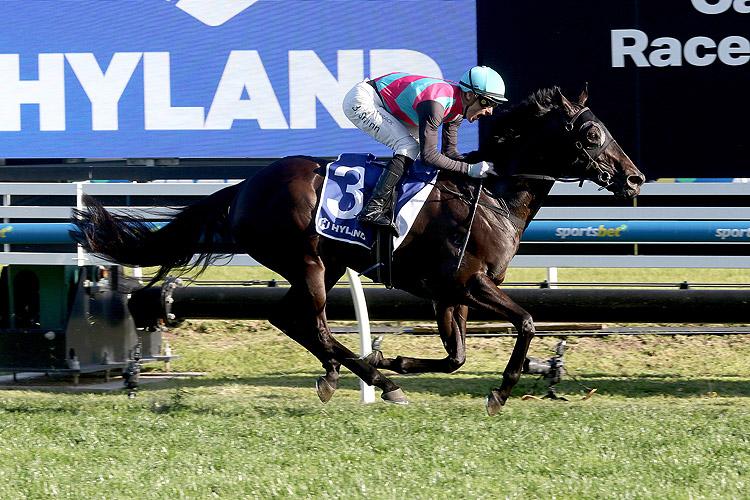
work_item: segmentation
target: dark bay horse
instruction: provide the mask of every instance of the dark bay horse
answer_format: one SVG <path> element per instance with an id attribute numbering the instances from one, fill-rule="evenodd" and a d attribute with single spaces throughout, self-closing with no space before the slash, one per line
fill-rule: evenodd
<path id="1" fill-rule="evenodd" d="M 393 285 L 398 288 L 435 302 L 438 328 L 448 356 L 442 359 L 386 358 L 378 350 L 364 360 L 338 342 L 331 334 L 326 317 L 326 293 L 344 275 L 346 267 L 361 271 L 371 266 L 370 253 L 364 248 L 324 238 L 315 233 L 314 218 L 324 177 L 325 161 L 308 157 L 287 157 L 273 163 L 250 179 L 217 192 L 184 209 L 159 231 L 138 218 L 111 215 L 94 198 L 86 198 L 87 209 L 76 215 L 74 236 L 88 251 L 126 265 L 159 266 L 156 281 L 174 269 L 207 264 L 215 257 L 204 243 L 229 237 L 259 262 L 288 279 L 291 288 L 275 310 L 269 313 L 269 321 L 319 358 L 326 372 L 315 384 L 321 401 L 328 402 L 336 388 L 342 364 L 367 383 L 381 388 L 384 401 L 404 404 L 408 401 L 401 389 L 379 371 L 383 368 L 401 373 L 430 372 L 453 372 L 464 364 L 466 324 L 469 308 L 489 310 L 510 321 L 519 333 L 499 387 L 491 390 L 486 403 L 490 416 L 498 412 L 518 380 L 535 328 L 531 316 L 498 288 L 505 278 L 506 269 L 518 249 L 522 234 L 557 179 L 589 178 L 618 197 L 627 198 L 637 195 L 645 178 L 586 105 L 587 89 L 574 104 L 566 99 L 557 87 L 538 91 L 494 122 L 492 134 L 470 158 L 471 162 L 485 160 L 493 162 L 500 176 L 479 180 L 443 171 L 407 237 L 393 255 Z M 469 223 L 477 192 L 480 196 L 470 232 Z M 468 234 L 468 242 L 459 266 L 459 254 Z"/>

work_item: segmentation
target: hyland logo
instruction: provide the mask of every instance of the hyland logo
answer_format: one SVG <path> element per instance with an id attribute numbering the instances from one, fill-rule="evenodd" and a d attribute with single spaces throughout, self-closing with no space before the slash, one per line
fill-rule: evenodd
<path id="1" fill-rule="evenodd" d="M 205 24 L 211 26 L 219 26 L 238 15 L 245 10 L 260 0 L 178 0 L 176 6 Z"/>
<path id="2" fill-rule="evenodd" d="M 318 221 L 318 227 L 321 233 L 331 236 L 342 236 L 349 240 L 356 239 L 362 241 L 366 241 L 366 235 L 364 231 L 351 226 L 347 224 L 338 224 L 325 217 L 320 217 Z"/>
<path id="3" fill-rule="evenodd" d="M 718 228 L 715 233 L 715 237 L 725 241 L 728 238 L 733 239 L 737 239 L 750 238 L 750 226 L 749 228 L 737 229 L 728 229 Z"/>
<path id="4" fill-rule="evenodd" d="M 0 238 L 4 238 L 6 237 L 6 233 L 11 231 L 13 230 L 13 226 L 7 226 L 1 229 L 0 230 Z"/>
<path id="5" fill-rule="evenodd" d="M 622 232 L 626 231 L 628 227 L 625 223 L 615 228 L 608 228 L 603 225 L 599 225 L 598 227 L 591 226 L 585 227 L 561 227 L 556 229 L 555 236 L 564 239 L 568 237 L 581 237 L 604 238 L 616 238 L 620 237 Z"/>

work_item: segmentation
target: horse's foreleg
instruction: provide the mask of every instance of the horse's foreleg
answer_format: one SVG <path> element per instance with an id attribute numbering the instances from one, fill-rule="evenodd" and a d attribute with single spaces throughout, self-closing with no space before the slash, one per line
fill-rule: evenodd
<path id="1" fill-rule="evenodd" d="M 463 365 L 466 359 L 465 344 L 467 307 L 460 305 L 449 305 L 445 303 L 437 303 L 437 323 L 440 336 L 447 353 L 447 357 L 440 359 L 425 359 L 399 356 L 395 358 L 385 358 L 380 351 L 374 351 L 365 358 L 374 366 L 378 368 L 391 370 L 400 373 L 412 373 L 439 372 L 450 373 L 455 371 Z"/>
<path id="2" fill-rule="evenodd" d="M 495 415 L 505 403 L 512 389 L 519 381 L 524 361 L 532 339 L 535 334 L 535 327 L 531 315 L 512 300 L 503 292 L 486 276 L 482 275 L 473 280 L 470 284 L 468 297 L 470 306 L 496 312 L 508 319 L 515 327 L 518 333 L 510 359 L 503 373 L 503 378 L 500 388 L 493 389 L 487 397 L 487 410 L 490 415 Z"/>

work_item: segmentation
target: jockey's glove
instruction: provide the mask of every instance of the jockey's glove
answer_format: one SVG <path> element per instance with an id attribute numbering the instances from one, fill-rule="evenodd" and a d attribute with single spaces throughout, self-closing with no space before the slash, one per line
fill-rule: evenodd
<path id="1" fill-rule="evenodd" d="M 485 178 L 488 174 L 497 175 L 493 168 L 494 166 L 492 162 L 481 161 L 481 162 L 470 165 L 468 173 L 469 176 L 475 178 Z"/>

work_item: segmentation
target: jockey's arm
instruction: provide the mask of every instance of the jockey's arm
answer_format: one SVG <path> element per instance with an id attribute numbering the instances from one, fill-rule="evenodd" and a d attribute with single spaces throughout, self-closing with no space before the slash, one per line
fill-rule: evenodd
<path id="1" fill-rule="evenodd" d="M 456 146 L 457 124 L 443 124 L 443 115 L 446 109 L 435 101 L 423 101 L 417 105 L 416 109 L 419 119 L 419 138 L 421 162 L 427 166 L 439 169 L 459 172 L 464 174 L 468 173 L 470 165 L 454 157 L 461 158 Z M 440 152 L 437 148 L 438 131 L 441 125 L 444 127 L 443 138 L 445 142 L 446 136 L 445 126 L 452 125 L 448 130 L 448 144 L 443 146 L 443 150 L 446 154 Z"/>
<path id="2" fill-rule="evenodd" d="M 444 123 L 442 127 L 442 153 L 446 156 L 452 159 L 467 162 L 467 159 L 459 151 L 457 147 L 457 137 L 458 129 L 462 121 L 462 117 L 457 121 Z"/>

